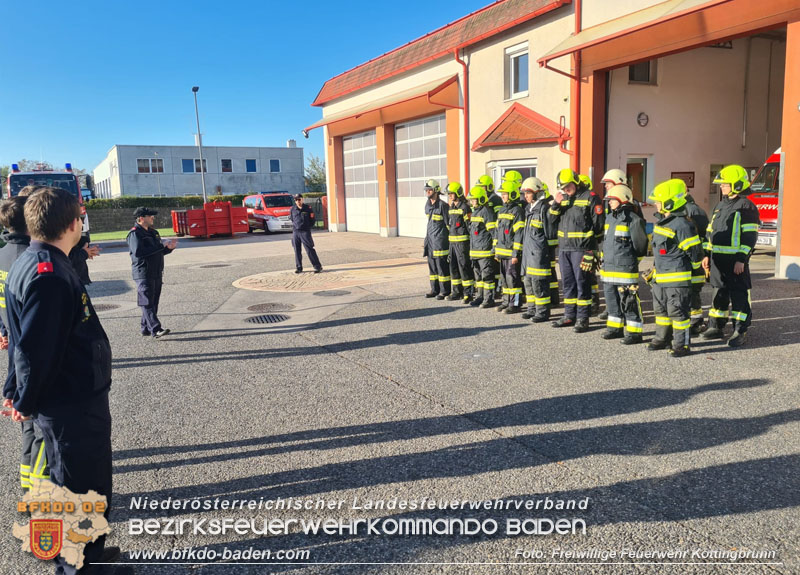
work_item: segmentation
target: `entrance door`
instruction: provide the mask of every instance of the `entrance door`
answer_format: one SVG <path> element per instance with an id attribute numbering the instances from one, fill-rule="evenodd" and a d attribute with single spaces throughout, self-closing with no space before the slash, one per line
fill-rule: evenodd
<path id="1" fill-rule="evenodd" d="M 380 232 L 377 168 L 376 157 L 376 135 L 374 130 L 365 133 L 349 136 L 343 138 L 343 152 L 345 195 L 346 219 L 347 230 L 372 233 Z"/>
<path id="2" fill-rule="evenodd" d="M 647 158 L 628 158 L 626 169 L 626 173 L 634 198 L 640 202 L 646 202 L 647 162 Z"/>
<path id="3" fill-rule="evenodd" d="M 395 139 L 396 147 L 398 236 L 425 237 L 427 222 L 424 211 L 425 198 L 424 183 L 431 178 L 438 180 L 443 192 L 442 200 L 447 201 L 445 189 L 448 182 L 447 171 L 445 115 L 439 115 L 396 125 Z"/>

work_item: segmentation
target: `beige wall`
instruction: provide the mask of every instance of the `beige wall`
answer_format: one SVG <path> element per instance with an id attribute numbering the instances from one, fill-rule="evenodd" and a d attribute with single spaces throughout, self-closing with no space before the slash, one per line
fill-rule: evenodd
<path id="1" fill-rule="evenodd" d="M 571 33 L 574 25 L 572 11 L 563 10 L 540 18 L 511 34 L 499 35 L 471 49 L 469 65 L 470 83 L 470 147 L 513 103 L 517 102 L 557 123 L 563 114 L 569 128 L 570 90 L 570 80 L 564 76 L 540 67 L 536 61 Z M 569 156 L 559 151 L 556 144 L 542 144 L 519 147 L 502 147 L 484 148 L 471 154 L 471 177 L 473 181 L 486 171 L 487 164 L 493 161 L 534 158 L 538 160 L 537 174 L 551 186 L 557 170 L 569 166 Z M 504 67 L 505 49 L 526 41 L 529 49 L 529 96 L 505 101 Z M 554 65 L 569 72 L 569 58 L 558 61 Z"/>
<path id="2" fill-rule="evenodd" d="M 583 0 L 582 7 L 582 28 L 585 29 L 607 21 L 612 20 L 648 7 L 657 4 L 664 2 L 664 0 Z"/>
<path id="3" fill-rule="evenodd" d="M 754 38 L 752 43 L 748 97 L 746 146 L 742 146 L 745 69 L 748 39 L 733 41 L 733 49 L 700 48 L 658 60 L 658 86 L 629 85 L 627 67 L 612 71 L 610 75 L 610 90 L 607 159 L 608 168 L 624 167 L 629 156 L 651 156 L 652 184 L 669 179 L 672 171 L 695 172 L 695 186 L 692 192 L 698 203 L 707 209 L 717 201 L 717 192 L 710 184 L 710 165 L 738 163 L 747 167 L 760 166 L 766 157 L 780 145 L 781 115 L 785 59 L 785 43 L 775 43 L 773 50 L 769 130 L 766 125 L 768 82 L 769 40 Z M 635 119 L 641 111 L 649 115 L 649 125 L 639 128 Z"/>

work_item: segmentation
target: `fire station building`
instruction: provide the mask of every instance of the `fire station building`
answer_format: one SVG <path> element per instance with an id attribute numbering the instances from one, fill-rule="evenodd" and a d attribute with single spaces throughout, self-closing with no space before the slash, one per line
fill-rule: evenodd
<path id="1" fill-rule="evenodd" d="M 752 173 L 778 148 L 782 148 L 780 213 L 776 276 L 800 279 L 800 227 L 780 224 L 800 217 L 800 103 L 800 0 L 619 0 L 501 0 L 326 81 L 312 104 L 322 108 L 322 119 L 305 130 L 324 129 L 331 230 L 423 237 L 425 229 L 423 182 L 434 177 L 443 185 L 458 180 L 467 191 L 480 175 L 489 174 L 498 182 L 506 170 L 516 169 L 525 177 L 536 175 L 553 188 L 556 171 L 568 166 L 598 181 L 608 168 L 625 169 L 636 198 L 644 201 L 656 183 L 674 177 L 684 179 L 698 204 L 708 210 L 720 199 L 712 178 L 723 165 L 737 163 Z"/>

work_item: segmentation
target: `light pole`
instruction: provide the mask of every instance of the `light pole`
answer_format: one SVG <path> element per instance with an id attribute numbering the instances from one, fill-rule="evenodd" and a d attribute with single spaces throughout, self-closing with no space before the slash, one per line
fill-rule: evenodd
<path id="1" fill-rule="evenodd" d="M 207 203 L 206 190 L 202 152 L 202 138 L 200 130 L 198 106 L 197 101 L 197 94 L 199 87 L 197 86 L 193 86 L 192 90 L 194 97 L 196 115 L 197 131 L 197 142 L 199 153 L 200 169 L 202 186 L 203 200 L 203 204 Z"/>

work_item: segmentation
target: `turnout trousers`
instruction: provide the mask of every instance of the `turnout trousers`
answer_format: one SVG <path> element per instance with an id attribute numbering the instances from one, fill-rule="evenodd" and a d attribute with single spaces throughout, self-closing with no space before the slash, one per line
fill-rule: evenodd
<path id="1" fill-rule="evenodd" d="M 538 276 L 527 274 L 523 278 L 523 283 L 526 295 L 526 301 L 528 313 L 540 317 L 549 318 L 551 298 L 550 275 L 544 276 Z"/>
<path id="2" fill-rule="evenodd" d="M 494 300 L 494 292 L 496 287 L 495 280 L 494 264 L 496 263 L 492 256 L 472 259 L 475 282 L 475 292 L 476 297 L 482 298 L 487 301 Z"/>
<path id="3" fill-rule="evenodd" d="M 137 287 L 137 304 L 142 309 L 141 328 L 141 333 L 153 335 L 163 328 L 157 316 L 162 288 L 162 281 L 153 279 L 135 279 Z"/>
<path id="4" fill-rule="evenodd" d="M 451 290 L 451 285 L 450 268 L 447 256 L 435 257 L 428 253 L 429 276 L 431 287 L 431 292 L 437 294 L 446 296 L 450 294 Z"/>
<path id="5" fill-rule="evenodd" d="M 741 333 L 745 333 L 751 324 L 752 318 L 752 312 L 750 300 L 750 290 L 722 288 L 715 288 L 714 290 L 711 308 L 709 311 L 709 327 L 715 327 L 722 329 L 730 318 L 735 330 Z"/>
<path id="6" fill-rule="evenodd" d="M 691 287 L 666 287 L 653 282 L 652 287 L 653 305 L 656 324 L 655 339 L 669 343 L 671 339 L 673 349 L 689 348 L 690 342 Z"/>
<path id="7" fill-rule="evenodd" d="M 469 241 L 463 242 L 454 242 L 450 241 L 449 256 L 450 273 L 453 292 L 462 294 L 466 298 L 472 297 L 474 285 L 475 285 L 473 274 L 472 265 L 469 256 Z"/>
<path id="8" fill-rule="evenodd" d="M 320 270 L 322 266 L 315 250 L 311 230 L 293 230 L 292 243 L 295 254 L 296 269 L 302 271 L 303 267 L 302 260 L 302 253 L 301 248 L 304 247 L 310 262 L 315 270 Z"/>
<path id="9" fill-rule="evenodd" d="M 91 489 L 107 498 L 105 515 L 107 519 L 111 505 L 112 485 L 111 419 L 109 408 L 108 391 L 83 402 L 61 407 L 45 415 L 37 413 L 36 422 L 42 432 L 50 470 L 51 481 L 57 485 L 66 487 L 75 494 L 85 494 Z M 88 543 L 84 549 L 85 564 L 99 561 L 104 548 L 105 536 L 101 536 L 94 542 Z M 78 571 L 59 556 L 55 559 L 57 575 L 73 575 Z"/>
<path id="10" fill-rule="evenodd" d="M 695 283 L 695 275 L 692 276 L 693 281 L 691 289 L 691 306 L 690 317 L 692 326 L 701 325 L 703 324 L 703 316 L 701 296 L 704 283 L 704 276 L 703 279 L 703 283 Z"/>
<path id="11" fill-rule="evenodd" d="M 515 265 L 510 258 L 499 260 L 501 275 L 501 283 L 504 304 L 510 307 L 518 306 L 522 293 L 521 264 L 519 259 Z"/>
<path id="12" fill-rule="evenodd" d="M 562 251 L 559 256 L 560 268 L 562 279 L 562 288 L 564 300 L 564 319 L 589 319 L 592 303 L 592 273 L 581 270 L 580 266 L 584 253 L 583 251 Z"/>
<path id="13" fill-rule="evenodd" d="M 606 309 L 608 313 L 607 324 L 607 330 L 622 332 L 624 327 L 625 334 L 641 336 L 643 331 L 643 321 L 640 298 L 638 292 L 638 284 L 615 284 L 604 281 L 603 286 L 606 304 Z"/>
<path id="14" fill-rule="evenodd" d="M 32 420 L 21 421 L 22 441 L 22 450 L 20 468 L 20 480 L 21 486 L 24 491 L 28 491 L 32 486 L 34 480 L 49 480 L 49 470 L 47 464 L 47 458 L 43 438 L 40 430 L 37 428 Z"/>
<path id="15" fill-rule="evenodd" d="M 559 286 L 557 274 L 557 255 L 556 248 L 550 247 L 551 263 L 550 288 L 551 307 L 558 307 L 560 304 L 560 299 Z"/>

